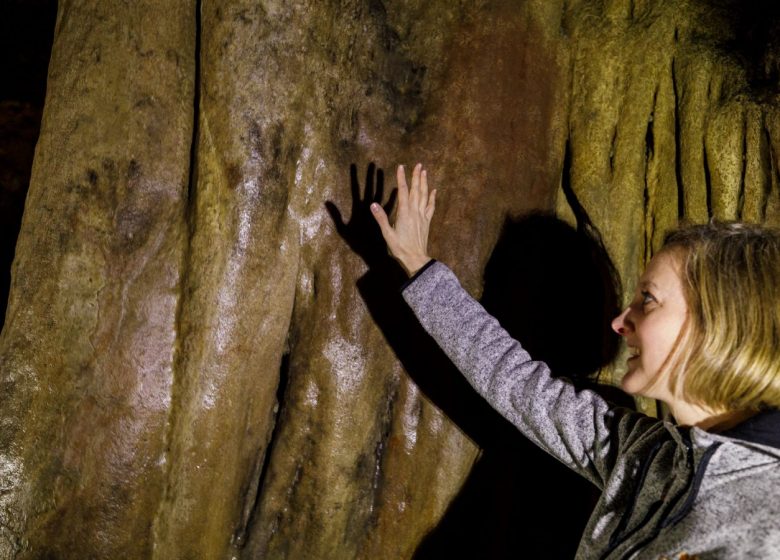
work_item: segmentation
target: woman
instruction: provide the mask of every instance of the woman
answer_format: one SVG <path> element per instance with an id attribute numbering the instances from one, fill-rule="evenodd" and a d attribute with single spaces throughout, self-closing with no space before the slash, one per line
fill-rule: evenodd
<path id="1" fill-rule="evenodd" d="M 449 268 L 427 256 L 428 229 L 434 212 L 436 190 L 429 193 L 426 173 L 418 163 L 408 189 L 403 167 L 399 167 L 397 220 L 393 227 L 379 204 L 370 206 L 390 250 L 411 277 L 402 294 L 420 321 L 475 389 L 530 439 L 603 490 L 580 543 L 577 558 L 780 558 L 780 289 L 780 233 L 744 224 L 698 226 L 673 232 L 640 279 L 635 296 L 628 308 L 613 321 L 613 328 L 624 337 L 631 353 L 622 386 L 627 392 L 659 399 L 669 406 L 677 425 L 611 406 L 592 391 L 578 391 L 566 381 L 552 378 L 545 363 L 534 361 L 461 287 Z M 562 317 L 561 344 L 565 352 L 567 331 Z"/>

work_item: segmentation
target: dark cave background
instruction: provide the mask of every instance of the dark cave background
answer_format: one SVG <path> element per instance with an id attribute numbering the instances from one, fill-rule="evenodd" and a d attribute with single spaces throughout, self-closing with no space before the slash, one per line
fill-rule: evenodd
<path id="1" fill-rule="evenodd" d="M 0 5 L 0 71 L 3 77 L 0 81 L 0 329 L 4 322 L 10 283 L 10 270 L 21 222 L 30 176 L 35 146 L 39 134 L 46 89 L 47 69 L 52 46 L 57 6 L 56 0 L 1 0 Z"/>

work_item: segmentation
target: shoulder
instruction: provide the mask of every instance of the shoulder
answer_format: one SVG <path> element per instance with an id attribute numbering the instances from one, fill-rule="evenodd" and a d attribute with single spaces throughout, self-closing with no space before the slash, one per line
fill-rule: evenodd
<path id="1" fill-rule="evenodd" d="M 780 516 L 780 450 L 767 446 L 722 438 L 715 435 L 713 445 L 718 446 L 712 454 L 697 502 L 697 508 L 715 515 L 727 522 L 730 532 L 738 528 L 753 539 L 760 540 L 766 537 L 780 540 L 780 525 L 777 521 Z"/>

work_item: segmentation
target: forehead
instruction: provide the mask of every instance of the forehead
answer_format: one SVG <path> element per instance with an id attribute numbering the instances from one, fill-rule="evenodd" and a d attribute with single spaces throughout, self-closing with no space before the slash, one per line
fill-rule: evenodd
<path id="1" fill-rule="evenodd" d="M 682 292 L 682 282 L 681 278 L 682 262 L 682 257 L 675 252 L 669 251 L 662 251 L 653 257 L 639 280 L 639 287 L 650 286 L 667 290 L 674 290 Z"/>

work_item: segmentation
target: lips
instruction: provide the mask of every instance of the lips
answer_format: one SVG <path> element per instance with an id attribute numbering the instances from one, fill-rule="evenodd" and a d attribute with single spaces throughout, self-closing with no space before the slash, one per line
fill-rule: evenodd
<path id="1" fill-rule="evenodd" d="M 631 361 L 636 359 L 640 357 L 641 353 L 639 349 L 639 348 L 632 346 L 628 346 L 628 348 L 629 356 L 627 361 Z"/>

